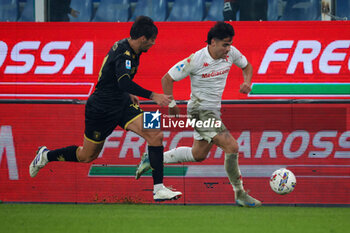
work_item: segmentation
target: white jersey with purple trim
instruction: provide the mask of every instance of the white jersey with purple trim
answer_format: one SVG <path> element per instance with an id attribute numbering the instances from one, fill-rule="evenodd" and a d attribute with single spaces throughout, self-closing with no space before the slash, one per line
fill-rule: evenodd
<path id="1" fill-rule="evenodd" d="M 191 82 L 191 98 L 188 104 L 188 108 L 209 109 L 221 109 L 221 99 L 226 84 L 226 80 L 232 64 L 234 64 L 241 68 L 246 67 L 248 63 L 247 59 L 242 55 L 240 51 L 233 46 L 231 48 L 226 59 L 213 59 L 208 51 L 208 46 L 202 49 L 193 54 L 189 57 L 179 62 L 170 69 L 168 73 L 172 78 L 173 80 L 178 81 L 183 79 L 188 76 L 190 76 Z"/>

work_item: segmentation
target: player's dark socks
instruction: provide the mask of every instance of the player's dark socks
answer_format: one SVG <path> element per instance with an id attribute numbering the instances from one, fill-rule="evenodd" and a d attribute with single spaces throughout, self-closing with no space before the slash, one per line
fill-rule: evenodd
<path id="1" fill-rule="evenodd" d="M 77 156 L 76 153 L 78 146 L 72 145 L 74 146 L 70 146 L 63 148 L 58 149 L 50 151 L 49 151 L 47 155 L 48 161 L 65 161 L 78 162 Z"/>
<path id="2" fill-rule="evenodd" d="M 163 183 L 163 155 L 164 147 L 162 146 L 148 146 L 148 151 L 150 162 L 150 164 L 152 168 L 152 175 L 154 183 L 155 184 L 159 184 Z"/>

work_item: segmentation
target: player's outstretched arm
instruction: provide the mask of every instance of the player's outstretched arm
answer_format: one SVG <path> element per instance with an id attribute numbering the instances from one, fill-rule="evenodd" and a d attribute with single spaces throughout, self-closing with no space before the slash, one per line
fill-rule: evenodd
<path id="1" fill-rule="evenodd" d="M 150 97 L 151 100 L 155 101 L 158 105 L 163 106 L 168 106 L 171 101 L 171 96 L 163 94 L 159 94 L 154 92 L 153 91 Z"/>
<path id="2" fill-rule="evenodd" d="M 127 92 L 132 95 L 139 96 L 150 99 L 156 102 L 158 105 L 163 106 L 167 106 L 171 101 L 171 100 L 170 96 L 162 94 L 159 94 L 143 88 L 131 80 L 130 79 L 128 75 L 125 75 L 118 79 L 119 85 L 119 87 Z M 132 101 L 134 101 L 133 98 Z"/>
<path id="3" fill-rule="evenodd" d="M 251 64 L 249 62 L 248 65 L 242 69 L 243 77 L 244 77 L 244 81 L 240 86 L 240 92 L 246 94 L 248 94 L 251 90 L 251 84 L 253 72 L 253 68 Z"/>
<path id="4" fill-rule="evenodd" d="M 130 94 L 150 99 L 152 92 L 149 90 L 145 89 L 137 84 L 131 80 L 129 75 L 127 74 L 125 75 L 123 75 L 118 79 L 119 87 Z"/>
<path id="5" fill-rule="evenodd" d="M 172 97 L 173 93 L 173 83 L 174 81 L 168 73 L 166 73 L 163 77 L 161 81 L 164 94 L 171 95 Z"/>
<path id="6" fill-rule="evenodd" d="M 139 102 L 139 98 L 137 96 L 130 94 L 129 94 L 131 101 L 135 104 L 140 105 Z"/>
<path id="7" fill-rule="evenodd" d="M 176 103 L 173 97 L 173 85 L 174 81 L 168 73 L 166 73 L 163 77 L 161 81 L 164 94 L 171 96 L 171 103 L 167 106 L 169 106 L 169 115 L 174 115 L 176 116 L 180 114 L 180 110 L 176 104 Z"/>

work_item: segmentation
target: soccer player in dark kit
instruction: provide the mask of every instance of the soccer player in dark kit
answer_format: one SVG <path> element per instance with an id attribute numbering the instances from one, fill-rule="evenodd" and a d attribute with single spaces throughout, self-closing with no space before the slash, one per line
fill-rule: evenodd
<path id="1" fill-rule="evenodd" d="M 41 168 L 43 168 L 48 162 L 57 161 L 65 161 L 89 163 L 97 158 L 103 147 L 105 140 L 113 131 L 118 125 L 126 130 L 134 132 L 144 138 L 148 144 L 148 150 L 152 171 L 152 175 L 154 183 L 153 195 L 154 201 L 174 200 L 180 198 L 182 193 L 168 189 L 163 184 L 163 145 L 162 147 L 163 133 L 159 130 L 143 130 L 143 112 L 139 106 L 138 96 L 150 99 L 162 106 L 167 106 L 171 101 L 170 96 L 153 92 L 145 89 L 138 85 L 133 80 L 138 68 L 140 56 L 143 52 L 147 52 L 155 43 L 158 32 L 158 30 L 151 18 L 144 16 L 139 16 L 132 25 L 130 32 L 130 37 L 119 41 L 114 44 L 107 55 L 104 59 L 94 93 L 88 99 L 85 110 L 85 130 L 83 146 L 78 147 L 74 145 L 54 150 L 49 150 L 44 146 L 40 147 L 35 158 L 30 165 L 29 170 L 31 177 L 35 177 Z"/>

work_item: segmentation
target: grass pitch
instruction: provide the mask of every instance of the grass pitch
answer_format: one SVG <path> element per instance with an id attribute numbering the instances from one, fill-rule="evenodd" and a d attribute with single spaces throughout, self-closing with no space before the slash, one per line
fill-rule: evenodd
<path id="1" fill-rule="evenodd" d="M 271 233 L 278 232 L 289 233 L 344 233 L 350 229 L 350 208 L 332 207 L 328 208 L 318 207 L 277 207 L 265 206 L 258 208 L 243 208 L 235 206 L 198 206 L 119 204 L 94 204 L 90 205 L 78 204 L 0 204 L 0 232 L 7 233 L 27 232 L 44 233 L 64 232 L 80 233 L 97 232 L 106 233 L 110 232 L 117 233 L 151 233 L 159 232 L 170 233 L 174 232 L 179 233 L 214 233 L 218 232 Z"/>

